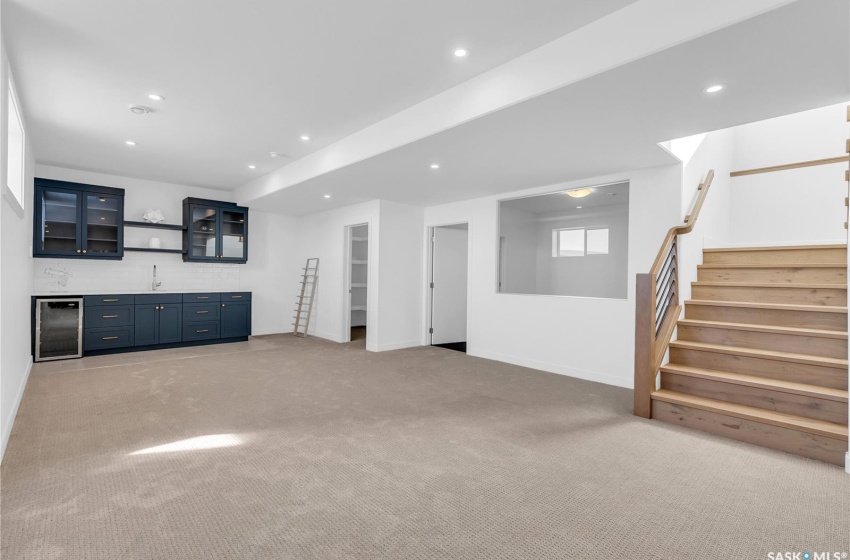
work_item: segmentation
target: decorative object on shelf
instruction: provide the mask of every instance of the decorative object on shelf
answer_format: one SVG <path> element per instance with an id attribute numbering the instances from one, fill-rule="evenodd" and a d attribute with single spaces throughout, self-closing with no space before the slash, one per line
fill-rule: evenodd
<path id="1" fill-rule="evenodd" d="M 149 208 L 144 213 L 143 217 L 144 221 L 156 224 L 165 221 L 165 217 L 161 210 L 158 209 L 156 210 Z"/>
<path id="2" fill-rule="evenodd" d="M 65 291 L 69 281 L 73 274 L 64 267 L 46 267 L 44 271 L 45 276 L 49 277 L 49 281 L 56 291 Z"/>
<path id="3" fill-rule="evenodd" d="M 151 237 L 149 241 L 149 248 L 157 249 L 161 248 L 161 242 L 160 238 L 156 237 Z"/>

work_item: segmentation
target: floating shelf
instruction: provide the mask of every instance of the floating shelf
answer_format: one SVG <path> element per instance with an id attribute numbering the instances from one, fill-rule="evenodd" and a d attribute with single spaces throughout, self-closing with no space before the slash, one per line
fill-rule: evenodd
<path id="1" fill-rule="evenodd" d="M 153 248 L 142 248 L 128 247 L 124 247 L 124 251 L 147 252 L 169 253 L 180 254 L 184 253 L 182 249 L 175 249 Z"/>
<path id="2" fill-rule="evenodd" d="M 368 261 L 366 260 L 353 260 L 352 259 L 351 264 L 367 264 Z"/>
<path id="3" fill-rule="evenodd" d="M 363 242 L 368 241 L 368 237 L 351 237 L 352 241 L 361 241 Z"/>
<path id="4" fill-rule="evenodd" d="M 365 288 L 367 287 L 367 283 L 352 283 L 351 286 L 353 288 Z"/>
<path id="5" fill-rule="evenodd" d="M 351 310 L 354 311 L 365 311 L 367 310 L 367 306 L 363 305 L 359 305 L 355 306 L 351 306 Z"/>
<path id="6" fill-rule="evenodd" d="M 183 225 L 169 224 L 165 224 L 159 223 L 157 224 L 148 222 L 126 221 L 125 219 L 124 224 L 126 227 L 130 227 L 151 228 L 158 229 L 175 230 L 182 231 L 186 229 Z"/>

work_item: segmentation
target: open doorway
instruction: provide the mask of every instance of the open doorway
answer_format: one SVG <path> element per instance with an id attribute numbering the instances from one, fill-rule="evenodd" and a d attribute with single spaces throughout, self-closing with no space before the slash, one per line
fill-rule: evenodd
<path id="1" fill-rule="evenodd" d="M 431 310 L 429 332 L 431 345 L 466 352 L 467 340 L 467 306 L 468 252 L 468 223 L 431 227 L 430 278 L 430 306 Z"/>
<path id="2" fill-rule="evenodd" d="M 367 297 L 368 275 L 369 237 L 369 224 L 359 224 L 346 227 L 347 252 L 346 253 L 348 284 L 346 321 L 349 341 L 365 341 L 367 330 L 367 314 L 368 304 Z"/>

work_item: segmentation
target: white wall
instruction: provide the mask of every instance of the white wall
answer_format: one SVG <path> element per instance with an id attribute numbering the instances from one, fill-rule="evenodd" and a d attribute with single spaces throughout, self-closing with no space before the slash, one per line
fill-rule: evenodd
<path id="1" fill-rule="evenodd" d="M 33 259 L 29 266 L 32 271 L 34 293 L 52 293 L 60 290 L 53 282 L 47 269 L 60 269 L 72 274 L 67 286 L 61 290 L 67 293 L 101 291 L 145 292 L 150 290 L 153 264 L 157 266 L 158 279 L 162 282 L 161 289 L 170 291 L 193 290 L 226 291 L 253 291 L 252 330 L 254 335 L 291 332 L 290 318 L 298 275 L 293 270 L 297 231 L 295 219 L 251 209 L 249 216 L 249 256 L 247 264 L 203 263 L 184 263 L 180 254 L 158 254 L 126 251 L 122 261 L 103 261 L 79 259 Z M 233 193 L 43 165 L 36 165 L 36 176 L 45 178 L 121 188 L 125 189 L 125 218 L 139 222 L 147 208 L 162 209 L 167 223 L 182 224 L 182 200 L 187 197 L 193 197 L 231 201 Z M 161 237 L 162 248 L 182 248 L 181 232 L 127 227 L 125 231 L 125 245 L 146 247 L 150 237 Z M 28 240 L 33 235 L 30 228 Z"/>
<path id="2" fill-rule="evenodd" d="M 379 273 L 380 295 L 380 306 L 378 310 L 378 327 L 377 350 L 382 351 L 419 345 L 421 337 L 422 281 L 424 275 L 423 246 L 422 239 L 425 234 L 424 209 L 382 200 L 380 204 L 380 237 L 374 236 L 379 242 L 380 264 Z"/>
<path id="3" fill-rule="evenodd" d="M 425 226 L 469 222 L 472 251 L 469 282 L 469 330 L 467 347 L 468 354 L 630 388 L 633 382 L 634 338 L 634 274 L 648 270 L 667 229 L 681 218 L 681 166 L 676 165 L 543 187 L 527 191 L 425 208 Z M 499 294 L 496 290 L 498 239 L 498 200 L 526 195 L 630 180 L 628 298 L 622 300 L 533 295 Z"/>
<path id="4" fill-rule="evenodd" d="M 0 212 L 0 312 L 0 460 L 2 460 L 32 363 L 30 353 L 30 330 L 21 326 L 28 325 L 30 314 L 30 298 L 32 279 L 29 273 L 32 232 L 32 211 L 34 156 L 29 140 L 26 147 L 27 157 L 25 176 L 24 211 L 20 213 L 19 208 L 6 187 L 6 157 L 5 140 L 7 136 L 8 116 L 8 83 L 11 72 L 6 56 L 5 48 L 0 39 L 0 139 L 0 180 L 3 193 Z M 26 107 L 21 107 L 26 132 Z"/>
<path id="5" fill-rule="evenodd" d="M 536 215 L 532 212 L 522 210 L 508 206 L 502 206 L 499 219 L 500 236 L 504 238 L 503 256 L 505 260 L 503 267 L 506 276 L 502 279 L 502 292 L 532 294 L 537 293 L 536 255 L 537 247 L 537 232 Z M 498 238 L 495 242 L 498 248 Z"/>
<path id="6" fill-rule="evenodd" d="M 349 312 L 345 302 L 348 289 L 347 274 L 345 269 L 347 249 L 345 231 L 346 226 L 369 224 L 369 243 L 367 301 L 367 350 L 378 350 L 378 318 L 379 252 L 376 240 L 380 240 L 380 202 L 376 200 L 298 218 L 297 275 L 305 264 L 307 258 L 319 258 L 319 278 L 309 332 L 312 335 L 338 342 L 347 341 L 346 316 Z M 295 300 L 293 291 L 292 304 Z"/>
<path id="7" fill-rule="evenodd" d="M 843 163 L 732 178 L 731 198 L 732 241 L 739 245 L 838 243 L 847 242 L 843 225 L 846 218 L 844 172 L 848 165 Z M 734 129 L 734 170 L 744 170 L 845 155 L 845 142 L 847 138 L 846 103 L 831 106 L 741 126 Z"/>

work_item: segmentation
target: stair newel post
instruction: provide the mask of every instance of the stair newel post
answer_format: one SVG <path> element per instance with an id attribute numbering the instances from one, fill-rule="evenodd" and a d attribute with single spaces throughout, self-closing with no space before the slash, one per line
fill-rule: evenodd
<path id="1" fill-rule="evenodd" d="M 651 395 L 655 382 L 653 367 L 655 349 L 655 331 L 656 299 L 655 295 L 656 289 L 657 275 L 653 273 L 642 273 L 636 275 L 636 306 L 635 331 L 634 415 L 646 418 L 651 418 Z"/>

